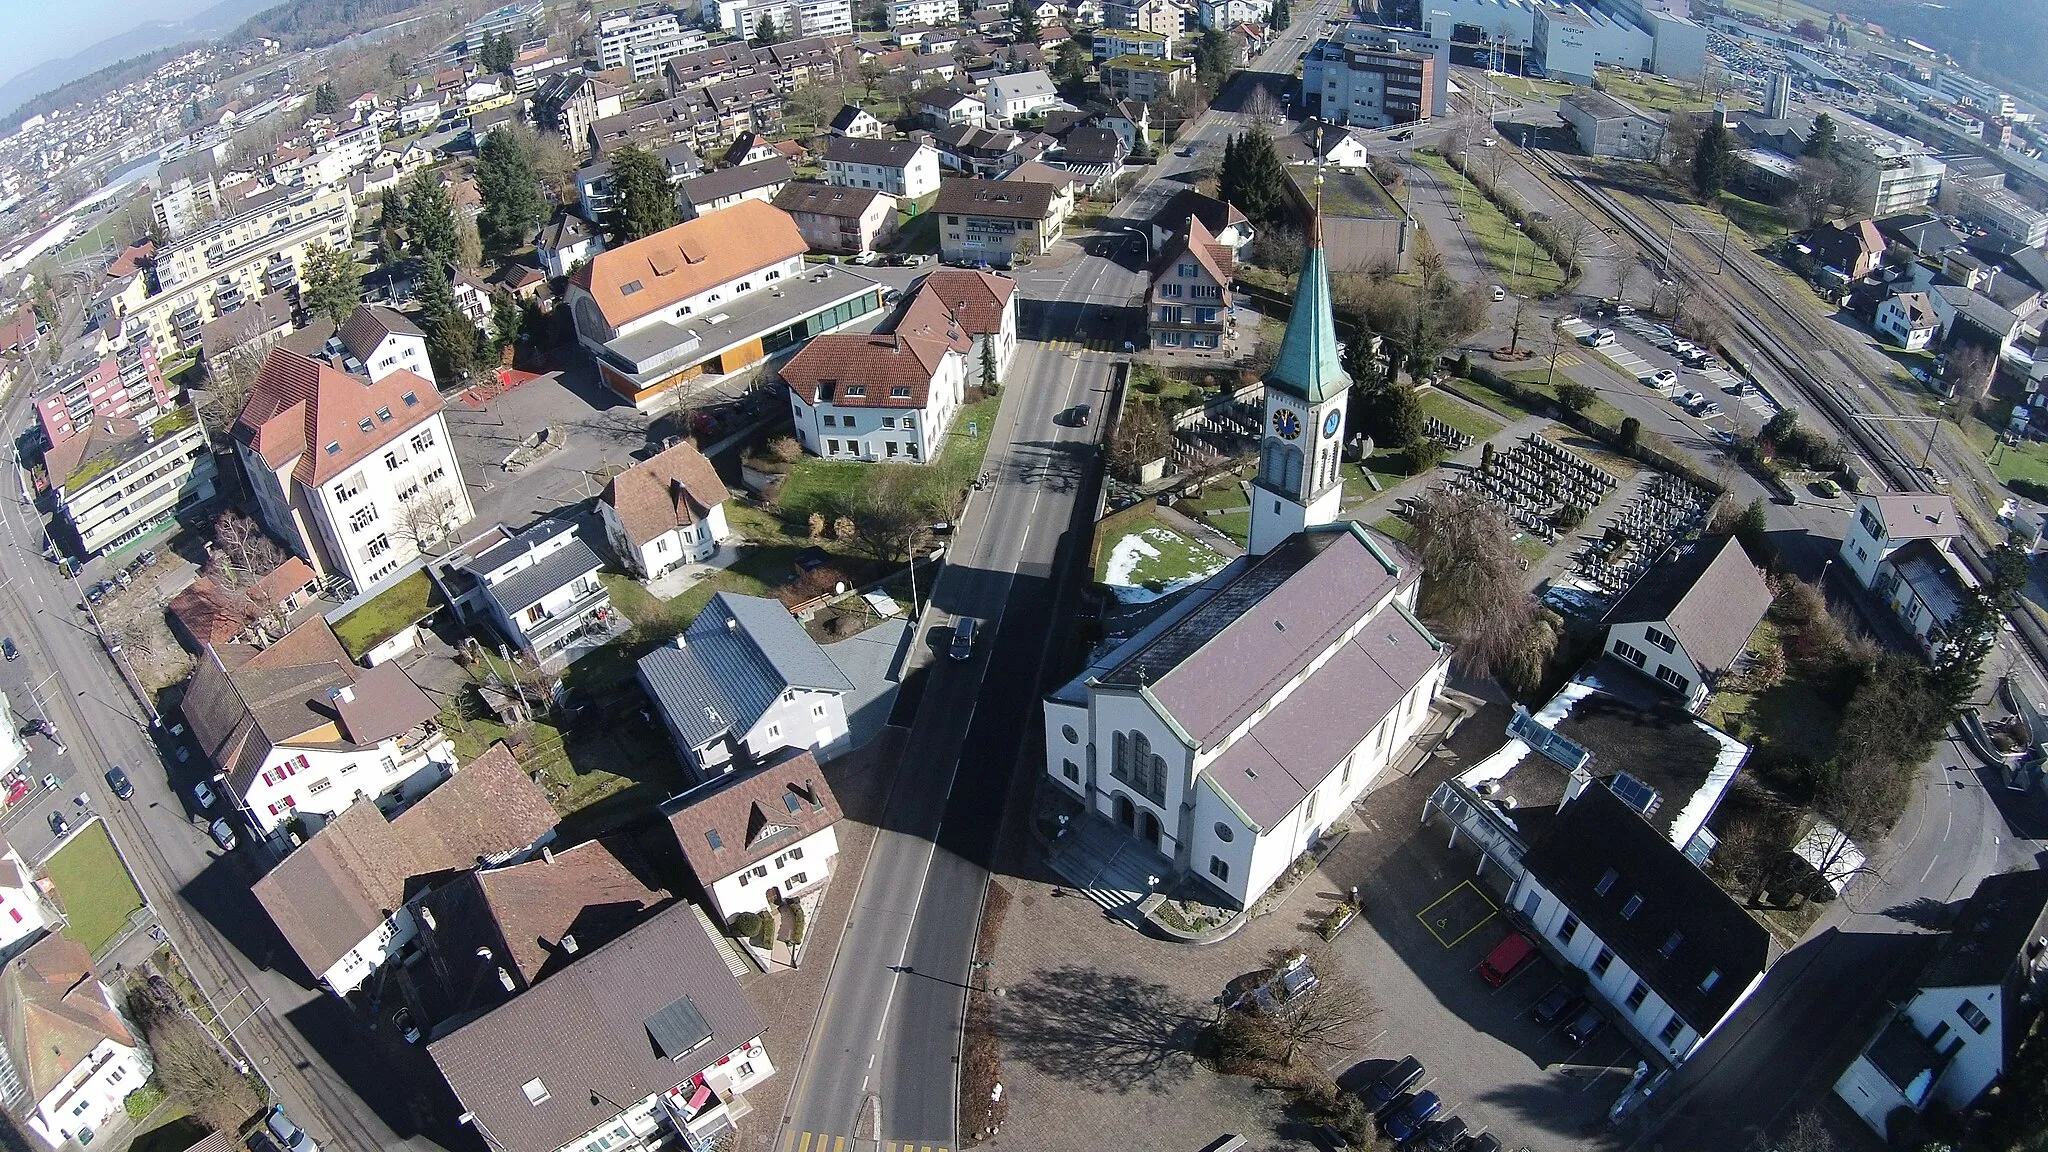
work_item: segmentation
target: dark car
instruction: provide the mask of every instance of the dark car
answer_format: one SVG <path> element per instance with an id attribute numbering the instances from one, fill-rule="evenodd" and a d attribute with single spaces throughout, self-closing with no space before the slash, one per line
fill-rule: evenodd
<path id="1" fill-rule="evenodd" d="M 1572 1014 L 1583 1006 L 1583 1000 L 1567 986 L 1560 985 L 1540 999 L 1532 1009 L 1532 1017 L 1537 1023 L 1547 1025 Z"/>
<path id="2" fill-rule="evenodd" d="M 1576 1046 L 1583 1046 L 1600 1033 L 1607 1023 L 1597 1008 L 1587 1006 L 1564 1030 L 1563 1035 L 1568 1042 Z"/>
<path id="3" fill-rule="evenodd" d="M 4 655 L 6 661 L 15 661 L 19 656 L 19 650 L 10 636 L 0 640 L 0 655 Z"/>
<path id="4" fill-rule="evenodd" d="M 48 815 L 48 822 L 53 834 L 57 836 L 64 836 L 69 830 L 69 826 L 62 813 L 53 811 Z"/>
<path id="5" fill-rule="evenodd" d="M 1423 1125 L 1436 1116 L 1442 1109 L 1441 1098 L 1434 1091 L 1424 1091 L 1410 1097 L 1385 1120 L 1382 1129 L 1388 1138 L 1398 1144 L 1405 1144 L 1419 1134 Z"/>
<path id="6" fill-rule="evenodd" d="M 1382 1114 L 1395 1104 L 1405 1092 L 1421 1080 L 1426 1072 L 1423 1066 L 1413 1055 L 1408 1055 L 1366 1089 L 1364 1095 L 1364 1101 L 1375 1115 Z"/>
<path id="7" fill-rule="evenodd" d="M 119 799 L 126 800 L 132 797 L 134 790 L 132 783 L 122 768 L 117 765 L 110 768 L 105 774 L 105 779 L 109 787 Z"/>
<path id="8" fill-rule="evenodd" d="M 1466 1122 L 1456 1115 L 1433 1122 L 1425 1131 L 1424 1141 L 1430 1152 L 1455 1152 L 1468 1130 Z"/>
<path id="9" fill-rule="evenodd" d="M 1499 1138 L 1490 1133 L 1483 1133 L 1476 1135 L 1467 1136 L 1459 1147 L 1458 1152 L 1502 1152 L 1503 1146 Z"/>

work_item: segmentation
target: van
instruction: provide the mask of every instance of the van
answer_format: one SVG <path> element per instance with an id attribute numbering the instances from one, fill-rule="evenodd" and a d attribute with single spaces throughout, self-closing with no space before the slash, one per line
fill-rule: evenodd
<path id="1" fill-rule="evenodd" d="M 971 618 L 960 618 L 955 624 L 949 652 L 951 659 L 964 662 L 972 657 L 977 622 Z"/>
<path id="2" fill-rule="evenodd" d="M 1479 972 L 1488 983 L 1496 987 L 1503 985 L 1518 969 L 1532 959 L 1535 953 L 1535 945 L 1527 936 L 1519 932 L 1513 932 L 1499 942 L 1480 964 Z"/>
<path id="3" fill-rule="evenodd" d="M 1496 302 L 1504 301 L 1508 295 L 1506 288 L 1500 285 L 1494 285 L 1491 291 L 1491 299 Z"/>
<path id="4" fill-rule="evenodd" d="M 288 1116 L 281 1105 L 271 1107 L 266 1117 L 266 1125 L 270 1134 L 281 1147 L 289 1152 L 318 1152 L 319 1146 L 305 1131 Z"/>

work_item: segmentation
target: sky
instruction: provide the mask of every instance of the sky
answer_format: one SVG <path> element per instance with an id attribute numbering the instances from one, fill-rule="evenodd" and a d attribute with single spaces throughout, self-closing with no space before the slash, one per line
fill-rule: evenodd
<path id="1" fill-rule="evenodd" d="M 94 43 L 129 30 L 148 20 L 172 21 L 185 18 L 209 6 L 212 0 L 150 0 L 146 4 L 130 0 L 0 0 L 0 27 L 6 30 L 0 38 L 0 84 L 45 61 L 70 55 Z"/>

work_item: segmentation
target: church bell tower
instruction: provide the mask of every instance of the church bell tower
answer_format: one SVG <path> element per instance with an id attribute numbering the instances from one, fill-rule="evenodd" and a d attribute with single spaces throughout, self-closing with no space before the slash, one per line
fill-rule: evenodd
<path id="1" fill-rule="evenodd" d="M 1339 468 L 1350 382 L 1340 363 L 1318 210 L 1311 217 L 1305 254 L 1292 310 L 1277 356 L 1267 376 L 1259 471 L 1252 489 L 1250 552 L 1262 555 L 1307 526 L 1334 523 L 1339 517 L 1343 488 Z"/>

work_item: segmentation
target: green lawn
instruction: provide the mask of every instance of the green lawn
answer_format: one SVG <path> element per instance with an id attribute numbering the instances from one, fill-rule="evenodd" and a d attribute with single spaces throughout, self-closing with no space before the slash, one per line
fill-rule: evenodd
<path id="1" fill-rule="evenodd" d="M 2025 439 L 2018 447 L 2002 446 L 1998 443 L 1999 430 L 1972 416 L 1958 428 L 1961 439 L 1985 459 L 2000 482 L 2009 484 L 2017 480 L 2048 486 L 2048 445 Z"/>
<path id="2" fill-rule="evenodd" d="M 1738 233 L 1747 235 L 1756 247 L 1772 244 L 1784 238 L 1789 231 L 1782 211 L 1774 206 L 1747 199 L 1733 193 L 1724 191 L 1720 194 L 1717 206 L 1722 217 L 1732 222 Z"/>
<path id="3" fill-rule="evenodd" d="M 1424 414 L 1478 440 L 1483 440 L 1499 432 L 1503 425 L 1473 411 L 1471 407 L 1434 389 L 1421 393 L 1419 400 Z"/>
<path id="4" fill-rule="evenodd" d="M 1514 398 L 1472 380 L 1460 380 L 1461 395 L 1511 421 L 1517 421 L 1533 414 Z"/>
<path id="5" fill-rule="evenodd" d="M 1250 474 L 1248 470 L 1241 474 L 1233 473 L 1214 479 L 1196 498 L 1179 500 L 1174 508 L 1193 519 L 1205 523 L 1244 546 L 1248 544 L 1250 518 L 1247 497 L 1236 481 Z"/>
<path id="6" fill-rule="evenodd" d="M 1503 286 L 1518 294 L 1535 295 L 1558 290 L 1566 280 L 1560 268 L 1543 249 L 1514 227 L 1501 210 L 1439 154 L 1417 150 L 1412 158 L 1429 169 L 1434 177 L 1451 191 L 1465 218 L 1465 228 L 1487 262 L 1493 267 Z"/>
<path id="7" fill-rule="evenodd" d="M 1413 539 L 1414 531 L 1412 525 L 1397 515 L 1390 513 L 1371 523 L 1372 528 L 1384 535 L 1399 542 L 1406 543 Z"/>
<path id="8" fill-rule="evenodd" d="M 352 658 L 360 659 L 363 654 L 428 616 L 439 607 L 438 593 L 430 577 L 423 569 L 397 582 L 336 623 L 334 632 Z"/>
<path id="9" fill-rule="evenodd" d="M 1207 545 L 1189 537 L 1148 515 L 1132 522 L 1116 536 L 1102 541 L 1096 580 L 1124 587 L 1144 587 L 1156 591 L 1215 572 L 1227 562 L 1226 558 Z"/>
<path id="10" fill-rule="evenodd" d="M 48 861 L 47 871 L 69 920 L 63 933 L 96 954 L 109 943 L 144 905 L 143 897 L 117 853 L 104 824 L 95 820 L 84 827 Z"/>
<path id="11" fill-rule="evenodd" d="M 1521 386 L 1555 400 L 1557 383 L 1567 382 L 1568 378 L 1561 375 L 1553 383 L 1545 383 L 1548 370 L 1531 370 L 1502 374 Z M 1581 413 L 1600 426 L 1608 428 L 1618 428 L 1624 417 L 1619 409 L 1604 398 L 1597 396 Z"/>
<path id="12" fill-rule="evenodd" d="M 1704 717 L 1708 722 L 1757 749 L 1790 759 L 1824 760 L 1832 754 L 1842 715 L 1790 667 L 1777 683 L 1757 693 L 1718 690 L 1709 698 Z M 1776 623 L 1766 618 L 1750 638 L 1749 651 L 1764 652 L 1777 649 L 1781 643 Z"/>

